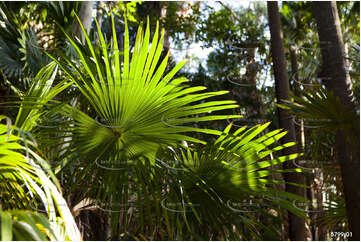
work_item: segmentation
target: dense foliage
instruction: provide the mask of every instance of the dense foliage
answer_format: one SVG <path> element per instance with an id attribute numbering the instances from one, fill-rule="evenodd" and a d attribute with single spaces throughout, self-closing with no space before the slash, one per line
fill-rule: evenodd
<path id="1" fill-rule="evenodd" d="M 276 92 L 271 71 L 272 63 L 266 5 L 261 2 L 232 6 L 224 2 L 93 2 L 94 16 L 86 15 L 86 4 L 79 2 L 3 2 L 0 6 L 0 240 L 288 240 L 289 215 L 304 219 L 307 229 L 305 237 L 311 240 L 335 239 L 329 232 L 336 231 L 349 232 L 340 165 L 335 135 L 339 132 L 349 132 L 350 149 L 359 150 L 359 113 L 351 113 L 324 84 L 328 74 L 323 71 L 316 26 L 311 3 L 305 2 L 283 2 L 280 11 L 292 99 L 282 104 L 276 102 Z M 346 2 L 338 5 L 355 102 L 359 105 L 359 3 Z M 284 142 L 288 131 L 280 128 L 278 107 L 292 115 L 297 138 L 292 142 Z M 285 173 L 303 173 L 305 183 L 293 183 L 284 178 Z M 285 191 L 285 185 L 304 188 L 307 193 L 302 196 Z M 197 54 L 207 47 L 209 52 L 204 60 Z M 289 147 L 297 147 L 298 152 L 286 153 Z M 338 240 L 348 239 L 346 235 L 338 236 Z M 91 26 L 86 26 L 87 18 L 91 18 Z"/>

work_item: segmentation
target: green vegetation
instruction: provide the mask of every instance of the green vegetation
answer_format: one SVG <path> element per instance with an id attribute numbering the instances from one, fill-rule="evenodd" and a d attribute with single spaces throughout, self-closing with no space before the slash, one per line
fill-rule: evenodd
<path id="1" fill-rule="evenodd" d="M 158 2 L 135 1 L 125 2 L 0 2 L 0 239 L 5 240 L 293 240 L 357 240 L 359 236 L 359 53 L 359 2 L 329 3 L 292 2 L 274 3 L 253 2 L 249 7 L 229 5 L 225 2 Z M 332 15 L 314 9 L 325 8 L 337 13 Z M 207 47 L 210 51 L 203 60 L 200 52 Z"/>

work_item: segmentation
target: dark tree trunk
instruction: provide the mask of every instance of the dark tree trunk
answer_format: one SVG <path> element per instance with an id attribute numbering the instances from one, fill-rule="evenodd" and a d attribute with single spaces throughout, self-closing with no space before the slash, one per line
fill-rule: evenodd
<path id="1" fill-rule="evenodd" d="M 332 91 L 340 99 L 342 106 L 356 117 L 356 106 L 354 102 L 354 96 L 352 90 L 352 85 L 344 56 L 345 58 L 345 51 L 337 8 L 336 2 L 324 1 L 326 2 L 313 2 L 314 14 L 316 18 L 317 24 L 323 63 L 322 72 L 327 74 L 327 80 L 324 80 L 327 89 Z M 338 151 L 338 155 L 341 171 L 344 193 L 349 224 L 349 228 L 352 233 L 352 240 L 360 240 L 360 166 L 359 145 L 350 143 L 349 138 L 357 134 L 356 143 L 359 142 L 359 132 L 353 135 L 351 131 L 339 130 L 336 134 L 336 143 Z"/>
<path id="2" fill-rule="evenodd" d="M 296 50 L 293 46 L 289 46 L 290 57 L 291 65 L 292 78 L 290 78 L 294 80 L 292 88 L 294 95 L 298 97 L 302 97 L 301 89 L 299 83 L 301 83 L 299 76 L 298 67 L 297 55 Z M 298 151 L 304 153 L 305 151 L 305 147 L 306 139 L 304 123 L 302 119 L 297 123 L 300 125 L 295 125 L 295 131 L 296 139 L 298 147 Z M 312 201 L 312 194 L 311 185 L 313 177 L 307 174 L 304 178 L 304 182 L 305 182 L 308 188 L 306 188 L 306 196 L 308 200 Z M 314 214 L 308 214 L 308 217 L 311 218 L 311 223 L 305 223 L 305 240 L 312 240 L 313 236 L 312 229 L 312 218 Z M 304 157 L 300 157 L 299 160 L 305 159 Z"/>
<path id="3" fill-rule="evenodd" d="M 291 79 L 298 82 L 298 83 L 294 82 L 293 87 L 292 85 L 293 92 L 295 96 L 300 97 L 301 95 L 299 84 L 297 84 L 300 83 L 298 72 L 298 66 L 297 55 L 295 49 L 291 46 L 289 47 L 291 64 L 292 77 Z M 295 131 L 298 148 L 299 153 L 300 152 L 304 152 L 305 147 L 305 138 L 303 120 L 300 120 L 299 124 L 301 125 L 295 125 Z"/>
<path id="4" fill-rule="evenodd" d="M 281 103 L 285 100 L 289 100 L 289 84 L 286 66 L 286 60 L 282 37 L 281 33 L 280 18 L 278 7 L 278 2 L 268 2 L 267 4 L 271 37 L 271 49 L 276 88 L 277 103 Z M 288 235 L 290 240 L 305 240 L 305 220 L 290 213 L 288 213 Z M 283 143 L 296 141 L 294 124 L 290 115 L 284 110 L 277 108 L 280 128 L 282 128 L 288 131 L 288 133 L 282 140 Z M 304 178 L 302 174 L 294 173 L 285 173 L 284 178 L 285 182 L 304 184 Z M 286 191 L 292 193 L 304 196 L 306 191 L 302 188 L 286 184 Z M 283 150 L 285 155 L 297 153 L 297 145 Z M 295 168 L 292 162 L 288 162 L 283 165 L 284 169 Z"/>
<path id="5" fill-rule="evenodd" d="M 8 116 L 7 115 L 7 108 L 5 103 L 9 100 L 8 99 L 10 88 L 5 84 L 0 83 L 0 104 L 3 104 L 1 105 L 0 106 L 0 115 Z M 5 119 L 1 121 L 1 123 L 6 124 L 7 120 Z M 3 82 L 3 80 L 0 81 Z"/>

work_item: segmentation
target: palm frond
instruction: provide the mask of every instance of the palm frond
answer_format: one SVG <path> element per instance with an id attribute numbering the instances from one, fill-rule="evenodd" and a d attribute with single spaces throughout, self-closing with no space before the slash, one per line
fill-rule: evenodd
<path id="1" fill-rule="evenodd" d="M 87 48 L 91 54 L 90 59 L 68 35 L 68 39 L 77 51 L 81 61 L 76 63 L 64 56 L 58 61 L 54 56 L 53 58 L 69 77 L 71 81 L 75 82 L 82 93 L 87 99 L 96 113 L 98 117 L 89 117 L 78 110 L 74 110 L 78 118 L 77 123 L 83 134 L 89 136 L 82 139 L 86 141 L 93 140 L 94 130 L 104 130 L 104 141 L 109 139 L 115 141 L 109 148 L 128 146 L 128 151 L 134 155 L 147 151 L 150 156 L 154 155 L 160 144 L 174 144 L 182 140 L 204 143 L 204 142 L 186 135 L 187 132 L 201 132 L 211 134 L 220 134 L 219 130 L 201 129 L 184 125 L 188 123 L 240 117 L 236 115 L 202 115 L 216 111 L 238 107 L 234 101 L 222 101 L 204 102 L 200 104 L 193 104 L 202 100 L 227 93 L 227 91 L 199 93 L 206 87 L 187 87 L 181 84 L 189 80 L 182 78 L 172 79 L 178 70 L 184 65 L 185 61 L 181 62 L 171 71 L 164 76 L 164 72 L 167 64 L 168 56 L 159 64 L 159 60 L 163 45 L 164 30 L 159 38 L 159 32 L 157 28 L 150 46 L 150 31 L 148 23 L 144 34 L 142 26 L 139 27 L 134 49 L 130 60 L 129 37 L 126 23 L 124 54 L 124 63 L 120 63 L 120 53 L 113 20 L 113 34 L 114 52 L 109 52 L 104 38 L 98 26 L 99 41 L 102 48 L 101 54 L 96 52 L 88 36 L 86 35 Z M 83 147 L 95 148 L 98 143 L 84 143 Z"/>
<path id="2" fill-rule="evenodd" d="M 190 237 L 182 237 L 189 239 L 208 237 L 210 233 L 215 233 L 218 239 L 230 240 L 229 239 L 241 240 L 253 238 L 264 239 L 266 233 L 274 239 L 278 237 L 276 228 L 280 221 L 278 217 L 284 208 L 299 216 L 305 217 L 305 213 L 293 206 L 294 201 L 305 201 L 304 198 L 293 194 L 272 189 L 271 185 L 283 182 L 269 178 L 273 174 L 287 172 L 302 172 L 302 169 L 294 169 L 284 170 L 279 166 L 284 162 L 290 161 L 302 155 L 294 154 L 273 159 L 269 157 L 287 147 L 295 145 L 295 143 L 289 143 L 282 145 L 273 145 L 287 133 L 279 129 L 260 136 L 260 134 L 270 123 L 249 128 L 243 127 L 230 134 L 231 124 L 227 127 L 215 142 L 199 147 L 184 147 L 178 149 L 166 148 L 157 154 L 157 161 L 155 166 L 144 170 L 153 171 L 150 176 L 142 173 L 140 168 L 134 172 L 149 190 L 153 191 L 152 202 L 146 201 L 139 202 L 139 207 L 146 209 L 147 203 L 151 204 L 148 210 L 155 213 L 160 202 L 162 215 L 167 221 L 164 225 L 167 229 L 169 238 L 174 238 L 178 233 L 189 234 Z M 259 220 L 260 216 L 273 222 L 275 227 L 268 227 Z M 148 219 L 149 213 L 145 211 L 144 220 Z M 155 188 L 153 183 L 159 184 Z M 227 220 L 227 224 L 222 223 Z"/>
<path id="3" fill-rule="evenodd" d="M 1 241 L 16 241 L 21 240 L 44 241 L 48 241 L 50 237 L 54 240 L 59 240 L 56 234 L 53 230 L 51 225 L 47 218 L 41 214 L 35 212 L 23 210 L 17 210 L 1 211 L 0 209 L 0 237 Z"/>
<path id="4" fill-rule="evenodd" d="M 80 235 L 70 211 L 65 200 L 62 196 L 60 191 L 59 184 L 49 168 L 46 162 L 35 152 L 31 149 L 34 145 L 33 142 L 24 137 L 24 133 L 1 123 L 0 128 L 0 198 L 1 196 L 0 204 L 2 209 L 29 209 L 41 212 L 47 215 L 52 227 L 56 233 L 56 238 L 61 238 L 80 239 Z M 59 231 L 65 230 L 64 237 L 60 237 Z M 26 220 L 27 217 L 26 213 L 18 213 Z M 66 222 L 63 224 L 58 224 L 59 219 Z M 38 220 L 41 218 L 31 215 Z M 1 115 L 0 120 L 5 119 Z M 61 217 L 57 217 L 57 211 Z M 17 132 L 20 134 L 15 134 Z"/>
<path id="5" fill-rule="evenodd" d="M 320 88 L 312 91 L 302 92 L 302 98 L 295 96 L 291 96 L 295 101 L 285 101 L 286 104 L 281 105 L 277 104 L 280 108 L 286 109 L 297 118 L 305 119 L 305 127 L 316 128 L 319 130 L 326 130 L 332 132 L 338 131 L 339 130 L 348 131 L 350 135 L 351 143 L 358 142 L 359 138 L 358 133 L 359 135 L 359 115 L 356 115 L 342 105 L 339 99 L 331 92 L 323 88 Z M 351 137 L 352 133 L 355 135 Z M 295 122 L 300 122 L 296 120 Z"/>
<path id="6" fill-rule="evenodd" d="M 66 81 L 62 81 L 52 87 L 55 77 L 57 73 L 57 67 L 55 62 L 52 62 L 42 68 L 36 76 L 34 80 L 29 89 L 22 97 L 22 101 L 20 103 L 20 108 L 15 122 L 15 126 L 20 128 L 25 131 L 30 131 L 36 124 L 37 119 L 44 113 L 44 108 L 48 106 L 50 101 L 56 102 L 53 98 L 62 91 L 72 84 Z"/>

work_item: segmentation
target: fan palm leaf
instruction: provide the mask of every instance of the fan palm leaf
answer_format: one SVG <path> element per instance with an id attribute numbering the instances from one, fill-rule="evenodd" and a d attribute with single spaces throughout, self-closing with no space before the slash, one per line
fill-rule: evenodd
<path id="1" fill-rule="evenodd" d="M 234 101 L 213 101 L 196 104 L 198 101 L 227 93 L 227 91 L 199 93 L 206 87 L 189 87 L 182 85 L 188 79 L 182 78 L 172 79 L 178 70 L 184 65 L 184 61 L 178 64 L 174 69 L 164 76 L 168 56 L 159 64 L 159 60 L 163 45 L 164 30 L 159 40 L 159 32 L 157 28 L 150 46 L 150 31 L 148 22 L 144 35 L 142 26 L 139 27 L 134 49 L 130 61 L 129 37 L 126 23 L 124 54 L 124 63 L 120 63 L 120 53 L 115 30 L 113 19 L 113 51 L 108 51 L 108 46 L 98 26 L 98 32 L 102 53 L 96 52 L 89 38 L 84 31 L 88 49 L 91 54 L 90 58 L 68 35 L 67 37 L 78 53 L 80 60 L 78 64 L 62 55 L 61 62 L 52 57 L 76 85 L 87 99 L 96 113 L 97 117 L 89 117 L 78 110 L 72 110 L 72 114 L 77 113 L 77 125 L 82 131 L 83 135 L 87 136 L 84 141 L 94 140 L 90 137 L 94 135 L 94 130 L 98 130 L 104 137 L 103 142 L 110 140 L 114 141 L 110 147 L 116 150 L 126 145 L 130 154 L 136 155 L 145 151 L 153 157 L 160 144 L 175 144 L 180 141 L 204 142 L 184 134 L 188 132 L 201 132 L 211 134 L 220 134 L 219 130 L 201 129 L 184 125 L 188 123 L 204 121 L 240 117 L 236 115 L 217 115 L 199 116 L 208 113 L 238 107 Z M 83 147 L 95 148 L 99 143 L 83 144 Z"/>
<path id="2" fill-rule="evenodd" d="M 204 145 L 179 148 L 165 147 L 158 152 L 155 164 L 150 162 L 136 163 L 127 167 L 133 178 L 119 186 L 115 186 L 119 179 L 111 185 L 115 190 L 136 184 L 135 190 L 129 189 L 127 197 L 121 192 L 113 194 L 112 200 L 108 199 L 101 200 L 119 204 L 124 204 L 132 200 L 131 207 L 125 208 L 128 212 L 132 211 L 133 217 L 127 218 L 132 221 L 139 220 L 141 224 L 129 222 L 122 223 L 120 233 L 124 233 L 131 237 L 141 234 L 147 239 L 169 239 L 180 238 L 187 240 L 210 238 L 223 240 L 264 239 L 273 239 L 281 237 L 278 232 L 281 221 L 278 216 L 282 213 L 282 209 L 286 209 L 301 217 L 306 215 L 293 205 L 293 201 L 305 201 L 305 199 L 296 195 L 272 189 L 270 185 L 283 182 L 271 179 L 270 175 L 283 172 L 302 172 L 301 168 L 287 170 L 277 169 L 282 163 L 295 159 L 302 154 L 295 154 L 268 159 L 271 154 L 275 154 L 285 148 L 296 144 L 273 145 L 287 133 L 279 129 L 260 136 L 261 132 L 265 130 L 270 123 L 249 128 L 243 127 L 231 134 L 231 125 L 226 128 L 216 141 Z M 109 210 L 114 212 L 119 211 L 119 206 L 108 206 Z M 115 180 L 114 171 L 108 171 L 107 176 L 111 176 L 110 180 Z M 271 228 L 264 220 L 271 221 Z"/>
<path id="3" fill-rule="evenodd" d="M 45 213 L 47 215 L 51 225 L 55 232 L 56 236 L 51 239 L 80 239 L 80 235 L 70 211 L 65 200 L 59 191 L 59 184 L 49 168 L 46 162 L 35 152 L 31 149 L 34 143 L 21 136 L 15 135 L 16 129 L 3 124 L 0 124 L 0 185 L 1 189 L 0 194 L 0 206 L 4 209 L 30 209 Z M 31 223 L 31 216 L 37 220 L 42 219 L 39 216 L 20 212 L 18 215 L 25 219 L 29 218 L 28 222 Z M 59 234 L 60 230 L 65 230 L 65 237 Z M 59 224 L 60 219 L 66 223 Z M 1 115 L 0 120 L 6 118 Z M 57 216 L 57 211 L 60 215 L 59 219 Z M 62 225 L 65 228 L 61 229 Z"/>
<path id="4" fill-rule="evenodd" d="M 54 81 L 57 73 L 57 67 L 55 62 L 52 62 L 42 68 L 36 76 L 33 82 L 28 90 L 21 97 L 20 106 L 17 117 L 16 116 L 15 126 L 26 132 L 30 131 L 37 125 L 37 121 L 39 117 L 45 113 L 48 113 L 50 108 L 49 102 L 53 100 L 53 104 L 57 102 L 53 98 L 72 84 L 66 81 L 62 81 L 59 83 L 53 86 Z M 49 110 L 44 110 L 46 108 Z"/>
<path id="5" fill-rule="evenodd" d="M 348 108 L 343 107 L 339 99 L 332 92 L 328 91 L 324 88 L 320 88 L 312 91 L 303 92 L 302 94 L 303 98 L 293 96 L 294 101 L 287 101 L 282 105 L 277 105 L 284 109 L 288 110 L 293 115 L 298 118 L 304 119 L 306 127 L 314 128 L 318 128 L 318 130 L 325 130 L 329 132 L 335 132 L 340 130 L 349 132 L 350 143 L 358 147 L 359 141 L 359 114 L 352 113 Z"/>

